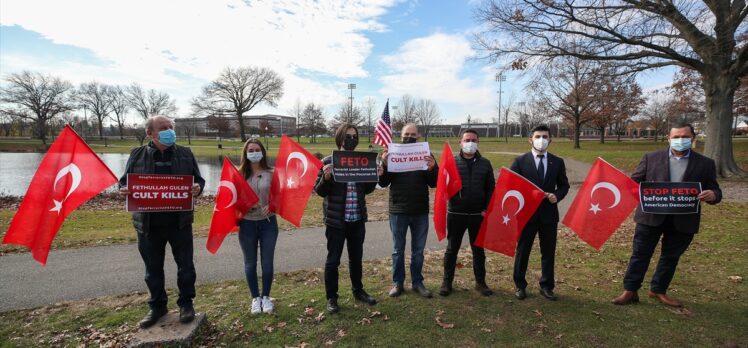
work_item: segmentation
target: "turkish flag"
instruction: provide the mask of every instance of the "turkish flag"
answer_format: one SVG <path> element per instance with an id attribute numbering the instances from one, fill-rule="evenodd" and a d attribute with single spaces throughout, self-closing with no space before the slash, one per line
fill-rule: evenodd
<path id="1" fill-rule="evenodd" d="M 222 171 L 216 195 L 216 202 L 210 226 L 206 247 L 209 252 L 215 254 L 228 234 L 234 231 L 238 230 L 237 222 L 260 200 L 244 178 L 229 159 L 225 156 Z"/>
<path id="2" fill-rule="evenodd" d="M 78 135 L 70 126 L 66 126 L 44 156 L 17 211 L 3 239 L 3 244 L 16 244 L 25 246 L 31 249 L 33 258 L 45 266 L 52 241 L 68 215 L 86 201 L 117 182 L 117 178 L 95 153 Z"/>
<path id="3" fill-rule="evenodd" d="M 298 227 L 311 194 L 319 171 L 322 166 L 322 162 L 291 139 L 283 135 L 281 141 L 272 180 L 269 198 L 270 211 L 274 212 Z"/>
<path id="4" fill-rule="evenodd" d="M 458 171 L 454 157 L 448 142 L 445 141 L 445 145 L 441 157 L 439 164 L 439 170 L 434 201 L 434 216 L 433 220 L 438 240 L 441 241 L 446 237 L 446 228 L 447 206 L 448 200 L 460 191 L 462 187 L 462 181 Z"/>
<path id="5" fill-rule="evenodd" d="M 578 192 L 564 218 L 563 223 L 574 231 L 580 238 L 593 247 L 599 250 L 602 246 L 636 207 L 639 203 L 638 184 L 620 171 L 601 158 L 598 158 L 593 165 Z"/>
<path id="6" fill-rule="evenodd" d="M 524 227 L 533 215 L 545 197 L 545 193 L 535 185 L 520 175 L 506 168 L 502 167 L 487 211 L 482 223 L 474 245 L 510 256 L 514 256 L 518 239 Z"/>

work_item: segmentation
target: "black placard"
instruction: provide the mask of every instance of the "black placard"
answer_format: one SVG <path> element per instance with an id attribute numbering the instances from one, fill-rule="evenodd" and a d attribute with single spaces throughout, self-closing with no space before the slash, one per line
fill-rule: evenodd
<path id="1" fill-rule="evenodd" d="M 700 201 L 696 197 L 702 192 L 700 182 L 642 182 L 639 189 L 640 195 L 640 203 L 643 212 L 654 214 L 694 214 L 699 212 Z"/>
<path id="2" fill-rule="evenodd" d="M 377 167 L 377 153 L 373 152 L 341 151 L 333 151 L 333 177 L 336 182 L 378 182 Z"/>

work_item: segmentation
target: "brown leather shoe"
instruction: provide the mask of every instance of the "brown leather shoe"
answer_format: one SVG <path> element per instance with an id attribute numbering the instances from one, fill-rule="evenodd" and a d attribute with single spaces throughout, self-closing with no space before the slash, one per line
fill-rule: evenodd
<path id="1" fill-rule="evenodd" d="M 626 305 L 639 303 L 639 297 L 637 291 L 633 291 L 625 290 L 621 295 L 611 301 L 615 305 Z"/>
<path id="2" fill-rule="evenodd" d="M 651 291 L 648 294 L 650 298 L 656 298 L 659 302 L 668 306 L 675 307 L 682 307 L 683 305 L 682 303 L 676 300 L 670 298 L 665 294 L 656 293 Z"/>

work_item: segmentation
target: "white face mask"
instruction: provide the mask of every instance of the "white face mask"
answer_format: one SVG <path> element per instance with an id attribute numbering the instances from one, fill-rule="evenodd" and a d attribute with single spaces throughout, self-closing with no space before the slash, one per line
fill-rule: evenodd
<path id="1" fill-rule="evenodd" d="M 263 156 L 262 152 L 247 152 L 246 155 L 247 159 L 251 162 L 259 162 L 263 157 Z"/>
<path id="2" fill-rule="evenodd" d="M 537 138 L 533 139 L 533 146 L 536 150 L 541 151 L 545 151 L 547 148 L 549 144 L 549 140 L 544 138 Z"/>
<path id="3" fill-rule="evenodd" d="M 476 142 L 463 142 L 462 145 L 462 151 L 467 154 L 473 154 L 477 151 L 478 147 L 478 143 Z"/>

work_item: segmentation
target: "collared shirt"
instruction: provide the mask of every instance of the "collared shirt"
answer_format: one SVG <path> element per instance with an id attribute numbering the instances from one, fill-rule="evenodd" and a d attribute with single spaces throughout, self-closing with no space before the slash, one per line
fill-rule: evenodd
<path id="1" fill-rule="evenodd" d="M 669 166 L 670 182 L 681 182 L 685 173 L 688 163 L 691 150 L 689 149 L 687 153 L 683 156 L 679 157 L 674 155 L 671 148 L 669 154 Z"/>
<path id="2" fill-rule="evenodd" d="M 361 220 L 361 216 L 360 211 L 358 204 L 357 191 L 356 183 L 350 182 L 347 185 L 347 189 L 345 205 L 345 211 L 344 218 L 346 222 L 353 222 Z"/>
<path id="3" fill-rule="evenodd" d="M 534 148 L 532 148 L 533 157 L 535 165 L 536 170 L 537 169 L 541 160 L 541 158 L 537 155 L 543 155 L 542 159 L 545 170 L 543 174 L 543 179 L 547 171 L 548 166 L 547 163 L 547 151 L 543 152 L 539 152 Z"/>

